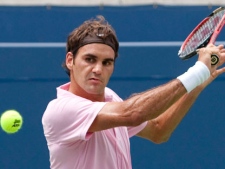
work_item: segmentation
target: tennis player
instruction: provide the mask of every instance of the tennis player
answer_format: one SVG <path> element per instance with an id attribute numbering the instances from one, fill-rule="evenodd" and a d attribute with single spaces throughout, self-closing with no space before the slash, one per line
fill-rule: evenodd
<path id="1" fill-rule="evenodd" d="M 43 127 L 50 155 L 50 167 L 53 169 L 132 169 L 131 163 L 130 146 L 129 138 L 135 135 L 149 140 L 158 144 L 167 141 L 174 130 L 186 114 L 202 90 L 219 75 L 225 72 L 225 68 L 216 69 L 225 62 L 225 51 L 222 45 L 216 46 L 211 44 L 206 47 L 199 50 L 198 62 L 189 69 L 183 74 L 165 84 L 132 96 L 128 100 L 123 100 L 112 90 L 106 87 L 114 69 L 114 64 L 118 54 L 119 44 L 114 30 L 102 15 L 96 18 L 86 21 L 81 25 L 70 33 L 67 42 L 67 51 L 64 66 L 70 78 L 70 82 L 62 85 L 57 88 L 57 98 L 51 101 L 48 105 L 44 113 L 42 120 Z M 220 58 L 220 62 L 214 66 L 211 65 L 211 54 L 215 54 Z"/>

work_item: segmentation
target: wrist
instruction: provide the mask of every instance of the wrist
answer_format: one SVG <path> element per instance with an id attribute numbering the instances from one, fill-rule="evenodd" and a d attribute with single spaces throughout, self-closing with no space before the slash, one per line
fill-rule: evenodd
<path id="1" fill-rule="evenodd" d="M 179 79 L 186 89 L 188 93 L 192 91 L 192 90 L 206 81 L 210 76 L 210 72 L 208 68 L 205 64 L 200 61 L 197 61 L 195 64 L 195 65 L 188 69 L 188 71 L 181 75 L 176 78 Z"/>

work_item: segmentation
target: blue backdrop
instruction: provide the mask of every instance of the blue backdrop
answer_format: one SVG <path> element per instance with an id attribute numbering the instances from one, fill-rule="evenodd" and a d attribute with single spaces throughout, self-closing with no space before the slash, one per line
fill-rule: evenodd
<path id="1" fill-rule="evenodd" d="M 120 42 L 165 42 L 170 43 L 183 41 L 193 28 L 216 7 L 198 6 L 150 6 L 108 7 L 11 7 L 0 7 L 0 94 L 0 112 L 10 109 L 16 109 L 23 115 L 24 121 L 23 127 L 17 134 L 9 135 L 0 130 L 0 169 L 49 169 L 49 156 L 46 141 L 43 134 L 41 119 L 44 111 L 49 101 L 56 97 L 56 87 L 68 81 L 68 77 L 60 66 L 65 57 L 65 48 L 63 44 L 58 47 L 17 46 L 11 47 L 6 42 L 10 43 L 14 42 L 19 43 L 24 42 L 65 43 L 68 34 L 85 20 L 100 14 L 105 16 L 115 29 Z M 189 113 L 175 131 L 170 140 L 163 144 L 157 145 L 145 140 L 135 137 L 131 139 L 131 148 L 133 169 L 188 169 L 192 168 L 199 169 L 225 168 L 225 129 L 224 125 L 225 113 L 224 99 L 225 91 L 224 75 L 222 75 L 201 94 Z M 137 46 L 131 47 L 122 45 L 119 51 L 119 57 L 116 63 L 115 71 L 108 86 L 114 90 L 124 99 L 128 97 L 133 93 L 140 92 L 167 82 L 181 74 L 197 60 L 195 58 L 182 62 L 177 55 L 180 45 L 162 46 Z M 224 30 L 219 37 L 218 41 L 225 41 Z"/>

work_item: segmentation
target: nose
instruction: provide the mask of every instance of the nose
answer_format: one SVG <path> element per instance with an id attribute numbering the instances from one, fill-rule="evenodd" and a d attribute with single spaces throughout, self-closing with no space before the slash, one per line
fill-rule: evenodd
<path id="1" fill-rule="evenodd" d="M 95 64 L 92 70 L 92 72 L 97 74 L 101 74 L 102 72 L 103 65 L 100 63 L 96 63 L 98 64 Z"/>

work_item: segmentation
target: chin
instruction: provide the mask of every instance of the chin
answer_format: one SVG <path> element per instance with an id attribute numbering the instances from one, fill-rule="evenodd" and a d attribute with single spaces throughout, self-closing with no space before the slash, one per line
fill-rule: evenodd
<path id="1" fill-rule="evenodd" d="M 89 94 L 95 95 L 99 95 L 104 94 L 104 90 L 100 89 L 102 90 L 95 90 L 97 89 L 93 90 L 94 89 L 90 90 L 90 89 L 85 91 Z"/>
<path id="2" fill-rule="evenodd" d="M 88 92 L 89 94 L 96 95 L 100 95 L 105 93 L 103 92 L 98 92 L 94 91 L 96 92 Z"/>

